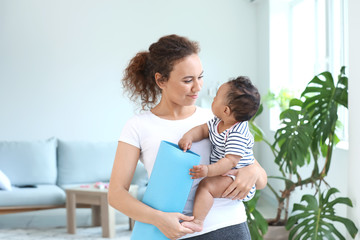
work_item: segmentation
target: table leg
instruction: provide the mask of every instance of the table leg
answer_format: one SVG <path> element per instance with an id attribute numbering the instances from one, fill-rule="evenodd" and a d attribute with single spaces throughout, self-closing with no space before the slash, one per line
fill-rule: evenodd
<path id="1" fill-rule="evenodd" d="M 75 234 L 76 232 L 76 197 L 74 193 L 68 193 L 66 197 L 67 198 L 66 202 L 67 218 L 67 227 L 68 233 Z"/>
<path id="2" fill-rule="evenodd" d="M 106 195 L 101 197 L 101 206 L 100 204 L 101 212 L 101 218 L 102 232 L 102 236 L 108 238 L 113 238 L 115 235 L 115 213 L 114 209 L 110 206 L 109 205 L 107 200 L 107 196 Z"/>
<path id="3" fill-rule="evenodd" d="M 101 225 L 101 221 L 100 216 L 101 218 L 100 210 L 100 206 L 93 205 L 91 206 L 92 212 L 92 225 L 95 226 L 99 226 Z"/>

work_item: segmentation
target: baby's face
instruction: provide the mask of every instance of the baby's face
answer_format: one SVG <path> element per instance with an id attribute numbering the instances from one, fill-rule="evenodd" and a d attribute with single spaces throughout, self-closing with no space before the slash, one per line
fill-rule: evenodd
<path id="1" fill-rule="evenodd" d="M 226 100 L 228 92 L 230 87 L 229 84 L 225 83 L 223 84 L 222 84 L 218 90 L 216 95 L 214 98 L 212 105 L 212 111 L 214 114 L 216 116 L 221 119 L 222 119 L 223 112 L 224 112 L 227 105 L 226 104 Z"/>

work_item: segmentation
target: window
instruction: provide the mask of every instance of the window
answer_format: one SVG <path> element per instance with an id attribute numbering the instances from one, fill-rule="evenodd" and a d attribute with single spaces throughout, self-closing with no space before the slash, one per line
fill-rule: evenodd
<path id="1" fill-rule="evenodd" d="M 301 92 L 309 81 L 316 75 L 324 71 L 329 71 L 333 74 L 335 82 L 342 66 L 348 66 L 348 58 L 346 42 L 347 34 L 347 22 L 345 21 L 347 12 L 347 0 L 272 0 L 270 3 L 270 90 L 277 95 L 281 89 L 287 89 L 294 94 L 295 97 L 299 97 Z M 339 119 L 344 126 L 342 132 L 338 134 L 341 139 L 347 141 L 348 114 L 346 109 L 340 109 Z M 281 110 L 274 108 L 271 111 L 271 118 L 270 125 L 271 129 L 276 129 L 279 124 L 278 116 Z"/>

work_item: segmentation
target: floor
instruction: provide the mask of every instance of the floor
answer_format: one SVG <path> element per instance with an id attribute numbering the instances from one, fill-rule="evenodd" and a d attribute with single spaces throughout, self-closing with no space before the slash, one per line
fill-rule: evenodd
<path id="1" fill-rule="evenodd" d="M 79 231 L 91 231 L 86 227 L 91 226 L 91 209 L 81 208 L 76 208 L 76 222 L 79 230 L 75 236 L 67 234 L 66 227 L 67 226 L 66 219 L 66 208 L 59 208 L 61 209 L 56 209 L 12 214 L 0 215 L 0 238 L 2 239 L 1 234 L 6 237 L 3 239 L 18 240 L 23 240 L 54 239 L 58 240 L 71 239 L 87 239 L 85 240 L 101 239 L 101 230 L 97 229 L 97 233 L 87 232 L 82 233 Z M 131 233 L 128 229 L 128 218 L 120 212 L 116 211 L 116 220 L 117 228 L 116 239 L 123 240 L 129 240 Z M 276 210 L 276 205 L 269 207 L 269 204 L 260 199 L 258 206 L 258 209 L 261 211 L 265 218 L 269 218 L 273 217 Z M 49 234 L 53 234 L 50 237 L 46 235 L 48 231 L 43 231 L 46 229 L 52 229 Z M 264 238 L 274 240 L 285 239 L 287 238 L 280 238 L 277 235 L 276 238 Z"/>
<path id="2" fill-rule="evenodd" d="M 60 209 L 43 210 L 30 212 L 10 214 L 0 215 L 0 229 L 19 228 L 49 228 L 66 227 L 66 208 L 58 208 Z M 77 226 L 91 226 L 91 210 L 84 208 L 76 209 L 76 216 Z M 116 212 L 116 224 L 124 224 L 128 222 L 128 218 L 120 212 Z"/>
<path id="3" fill-rule="evenodd" d="M 21 213 L 10 214 L 0 215 L 0 229 L 11 228 L 39 228 L 62 227 L 66 227 L 66 208 L 58 208 L 60 209 L 55 209 L 38 211 Z M 76 208 L 76 216 L 77 226 L 91 226 L 91 210 L 86 208 Z M 259 210 L 261 211 L 265 218 L 270 218 L 275 216 L 276 206 L 270 207 L 260 199 L 258 206 Z M 116 224 L 123 224 L 128 223 L 128 218 L 117 210 L 116 215 Z"/>

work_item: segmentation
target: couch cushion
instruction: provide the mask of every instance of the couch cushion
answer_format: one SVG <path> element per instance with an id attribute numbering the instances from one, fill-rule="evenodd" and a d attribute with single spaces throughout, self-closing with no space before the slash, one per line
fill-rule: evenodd
<path id="1" fill-rule="evenodd" d="M 19 206 L 27 206 L 50 205 L 61 205 L 65 204 L 66 197 L 65 193 L 62 189 L 55 185 L 37 185 L 37 188 L 21 188 L 13 187 L 11 191 L 0 191 L 0 206 L 3 207 L 12 206 L 10 207 Z"/>
<path id="2" fill-rule="evenodd" d="M 93 142 L 71 141 L 60 141 L 58 143 L 58 184 L 61 185 L 81 183 L 88 183 L 101 181 L 104 182 L 108 182 L 110 178 L 113 163 L 116 151 L 117 142 Z"/>
<path id="3" fill-rule="evenodd" d="M 137 185 L 138 186 L 137 191 L 137 196 L 138 200 L 142 200 L 144 194 L 147 187 L 148 179 L 148 175 L 143 164 L 139 161 L 138 162 L 137 167 L 135 171 L 133 179 L 131 184 Z M 75 183 L 65 184 L 61 184 L 60 187 L 64 189 L 74 188 L 75 187 L 79 187 L 82 185 L 90 185 L 94 184 L 94 181 L 90 182 L 85 182 L 79 183 L 73 184 Z M 107 183 L 109 182 L 104 182 Z"/>
<path id="4" fill-rule="evenodd" d="M 57 142 L 55 138 L 43 141 L 16 141 L 12 142 L 8 141 L 4 141 L 0 142 L 0 168 L 3 172 L 10 180 L 13 185 L 34 184 L 55 184 L 57 179 L 56 158 L 56 150 Z"/>

